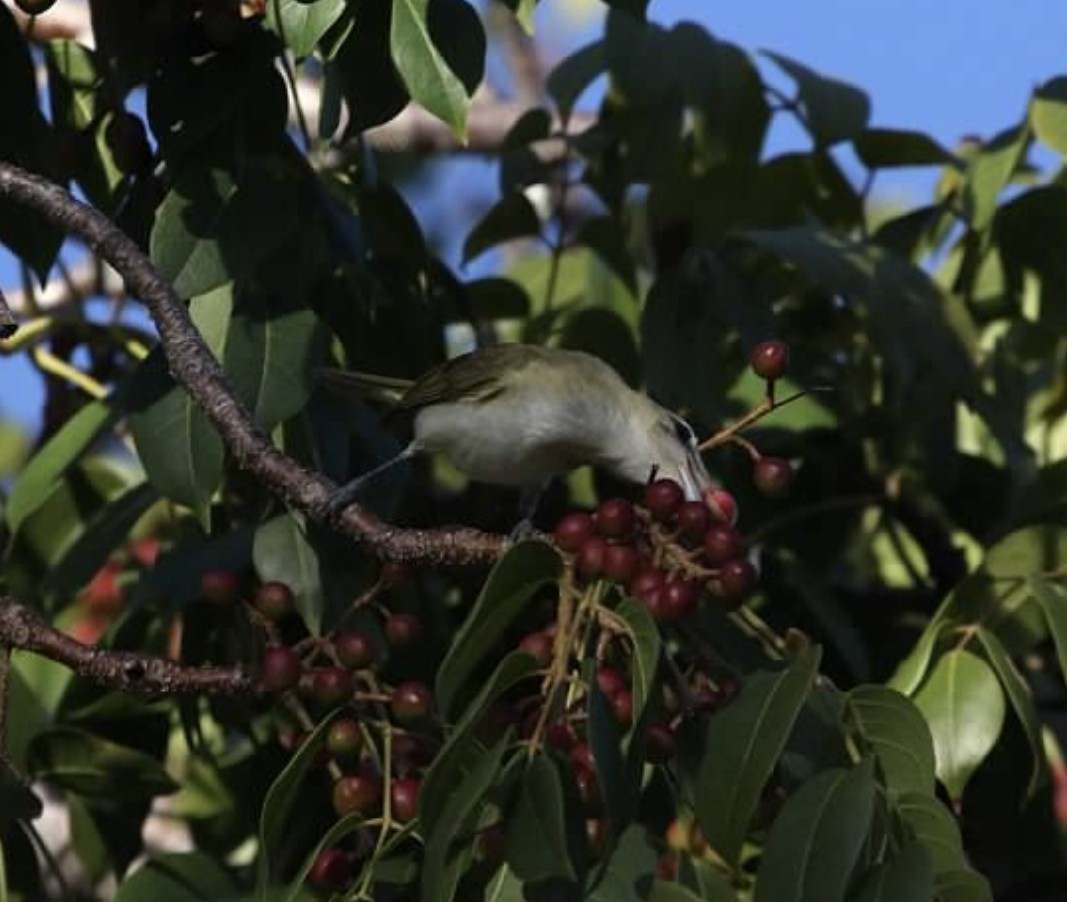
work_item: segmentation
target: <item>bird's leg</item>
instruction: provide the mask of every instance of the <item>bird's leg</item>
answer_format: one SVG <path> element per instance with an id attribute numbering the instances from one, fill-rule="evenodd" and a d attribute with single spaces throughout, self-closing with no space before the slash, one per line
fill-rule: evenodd
<path id="1" fill-rule="evenodd" d="M 412 442 L 394 457 L 355 478 L 337 489 L 330 496 L 328 504 L 330 513 L 335 514 L 355 499 L 365 485 L 378 476 L 392 468 L 396 465 L 413 457 L 419 453 L 421 449 L 416 442 Z"/>
<path id="2" fill-rule="evenodd" d="M 519 502 L 519 521 L 511 531 L 510 537 L 513 542 L 528 537 L 536 531 L 533 524 L 533 518 L 540 500 L 546 489 L 550 480 L 540 482 L 522 487 Z"/>

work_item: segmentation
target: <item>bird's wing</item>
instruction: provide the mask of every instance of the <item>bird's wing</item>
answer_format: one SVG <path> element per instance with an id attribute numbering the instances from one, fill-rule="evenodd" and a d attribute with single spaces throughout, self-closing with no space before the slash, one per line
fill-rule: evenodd
<path id="1" fill-rule="evenodd" d="M 500 395 L 508 389 L 510 381 L 507 377 L 532 364 L 547 360 L 550 354 L 540 347 L 518 344 L 502 344 L 490 346 L 450 360 L 423 375 L 398 402 L 398 409 L 410 411 L 440 402 L 473 401 L 484 401 Z"/>
<path id="2" fill-rule="evenodd" d="M 323 367 L 315 370 L 316 378 L 323 384 L 342 395 L 356 395 L 367 400 L 395 406 L 413 386 L 414 380 L 390 377 L 360 372 L 355 372 Z"/>

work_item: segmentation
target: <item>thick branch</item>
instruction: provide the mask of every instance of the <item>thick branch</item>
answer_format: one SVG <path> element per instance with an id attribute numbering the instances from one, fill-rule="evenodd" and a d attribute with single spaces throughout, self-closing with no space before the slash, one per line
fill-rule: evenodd
<path id="1" fill-rule="evenodd" d="M 204 411 L 239 464 L 292 507 L 317 520 L 325 520 L 333 483 L 321 474 L 306 469 L 274 447 L 236 397 L 224 370 L 203 342 L 184 304 L 135 243 L 101 213 L 82 203 L 56 185 L 5 162 L 0 162 L 0 195 L 36 210 L 65 233 L 79 237 L 123 276 L 130 294 L 143 300 L 157 327 L 171 373 Z M 382 560 L 457 564 L 488 563 L 498 557 L 505 545 L 504 538 L 468 529 L 434 530 L 405 530 L 390 526 L 357 505 L 351 506 L 335 523 L 339 529 L 355 538 Z"/>
<path id="2" fill-rule="evenodd" d="M 260 691 L 254 679 L 238 667 L 185 666 L 163 658 L 130 652 L 107 650 L 85 645 L 51 627 L 31 610 L 6 597 L 0 597 L 0 649 L 16 649 L 40 655 L 67 667 L 75 673 L 100 685 L 117 690 L 158 695 L 209 693 L 216 696 L 250 696 Z M 0 713 L 7 708 L 0 699 Z"/>
<path id="3" fill-rule="evenodd" d="M 2 291 L 0 291 L 0 339 L 6 339 L 13 335 L 18 329 L 17 320 Z"/>

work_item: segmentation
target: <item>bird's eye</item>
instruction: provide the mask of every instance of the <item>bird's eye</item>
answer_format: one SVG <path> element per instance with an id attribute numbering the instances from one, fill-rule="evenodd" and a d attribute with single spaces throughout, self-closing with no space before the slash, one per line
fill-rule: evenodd
<path id="1" fill-rule="evenodd" d="M 685 445 L 695 442 L 695 435 L 692 429 L 684 420 L 672 417 L 672 424 L 674 433 L 678 441 Z"/>

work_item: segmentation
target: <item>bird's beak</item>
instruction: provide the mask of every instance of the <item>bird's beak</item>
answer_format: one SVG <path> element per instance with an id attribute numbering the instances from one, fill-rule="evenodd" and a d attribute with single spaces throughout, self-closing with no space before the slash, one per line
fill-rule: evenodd
<path id="1" fill-rule="evenodd" d="M 682 488 L 688 500 L 703 501 L 705 492 L 715 486 L 701 458 L 698 450 L 694 447 L 688 451 L 681 467 Z"/>

